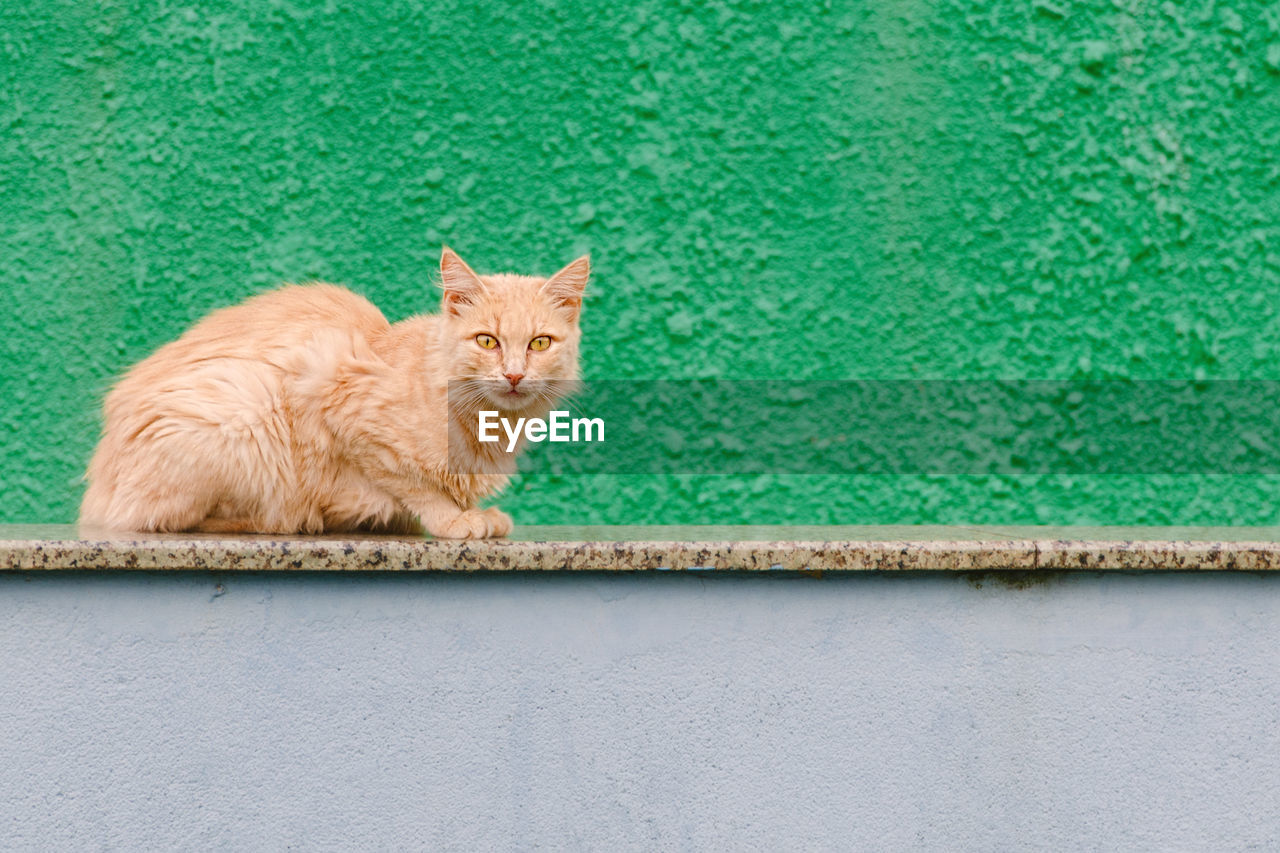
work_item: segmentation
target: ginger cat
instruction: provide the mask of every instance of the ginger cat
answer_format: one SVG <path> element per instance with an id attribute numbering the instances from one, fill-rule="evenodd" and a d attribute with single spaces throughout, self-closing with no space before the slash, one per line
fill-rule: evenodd
<path id="1" fill-rule="evenodd" d="M 83 526 L 122 530 L 293 533 L 369 531 L 469 538 L 505 536 L 513 529 L 510 517 L 495 507 L 479 510 L 476 502 L 502 488 L 514 470 L 515 456 L 476 438 L 479 409 L 499 410 L 503 417 L 545 417 L 578 374 L 579 314 L 589 271 L 588 257 L 579 258 L 548 279 L 515 275 L 479 276 L 447 246 L 441 257 L 442 312 L 390 324 L 368 300 L 333 284 L 291 285 L 215 312 L 132 368 L 106 397 L 103 435 L 89 465 L 80 519 Z"/>

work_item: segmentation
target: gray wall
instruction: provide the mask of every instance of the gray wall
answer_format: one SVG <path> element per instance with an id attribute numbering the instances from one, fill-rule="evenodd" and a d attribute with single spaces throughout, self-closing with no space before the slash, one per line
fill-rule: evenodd
<path id="1" fill-rule="evenodd" d="M 343 847 L 666 849 L 775 847 L 1215 849 L 1280 845 L 1280 575 L 1059 576 L 1026 588 L 956 576 L 762 577 L 690 575 L 155 575 L 113 574 L 0 575 L 0 843 L 12 848 L 324 848 Z"/>

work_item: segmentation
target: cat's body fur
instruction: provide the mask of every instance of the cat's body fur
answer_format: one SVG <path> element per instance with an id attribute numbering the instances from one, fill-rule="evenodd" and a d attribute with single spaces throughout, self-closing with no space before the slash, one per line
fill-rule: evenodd
<path id="1" fill-rule="evenodd" d="M 89 466 L 80 523 L 90 527 L 153 531 L 189 530 L 274 533 L 313 533 L 364 530 L 456 537 L 502 536 L 511 530 L 510 518 L 495 508 L 477 510 L 476 502 L 502 488 L 514 467 L 514 458 L 475 438 L 476 408 L 500 408 L 526 416 L 545 416 L 555 397 L 515 389 L 527 371 L 533 380 L 577 377 L 577 312 L 586 278 L 585 258 L 548 280 L 517 276 L 478 277 L 447 249 L 442 264 L 445 311 L 389 324 L 377 308 L 351 291 L 325 284 L 287 286 L 214 313 L 134 367 L 106 397 L 104 435 Z M 500 381 L 505 373 L 513 399 L 508 406 L 478 393 L 469 398 L 474 405 L 450 405 L 449 380 Z M 560 351 L 552 363 L 520 348 L 533 335 L 553 334 Z M 475 345 L 476 330 L 496 336 L 509 329 L 496 356 Z"/>

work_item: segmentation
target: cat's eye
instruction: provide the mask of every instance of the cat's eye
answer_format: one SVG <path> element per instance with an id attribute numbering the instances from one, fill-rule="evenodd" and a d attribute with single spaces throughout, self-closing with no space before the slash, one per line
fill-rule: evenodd
<path id="1" fill-rule="evenodd" d="M 551 343 L 551 338 L 545 335 L 536 337 L 530 342 L 529 346 L 532 350 L 539 351 L 547 350 Z"/>
<path id="2" fill-rule="evenodd" d="M 491 350 L 498 346 L 498 342 L 493 336 L 486 334 L 481 334 L 476 336 L 475 340 L 483 349 Z"/>

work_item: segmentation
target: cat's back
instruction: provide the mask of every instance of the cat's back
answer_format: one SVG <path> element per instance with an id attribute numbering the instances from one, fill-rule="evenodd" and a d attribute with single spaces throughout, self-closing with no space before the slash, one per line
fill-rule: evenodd
<path id="1" fill-rule="evenodd" d="M 382 336 L 390 326 L 381 312 L 365 298 L 345 288 L 329 284 L 289 285 L 254 296 L 240 303 L 214 311 L 179 337 L 133 367 L 117 387 L 162 384 L 194 369 L 207 370 L 214 361 L 240 362 L 243 367 L 253 364 L 284 369 L 296 362 L 300 352 L 317 338 L 336 335 L 370 340 Z"/>
<path id="2" fill-rule="evenodd" d="M 388 324 L 381 312 L 370 301 L 349 289 L 336 285 L 319 282 L 307 284 L 291 284 L 253 296 L 240 303 L 213 312 L 193 328 L 226 324 L 246 324 L 245 331 L 261 330 L 271 334 L 282 328 L 328 326 L 360 328 L 369 331 L 385 328 Z"/>
<path id="3" fill-rule="evenodd" d="M 250 427 L 278 418 L 285 385 L 309 369 L 319 354 L 332 358 L 384 335 L 389 325 L 379 310 L 364 298 L 345 288 L 326 284 L 286 285 L 211 313 L 178 338 L 135 365 L 108 394 L 104 402 L 104 437 L 110 443 L 138 433 L 139 425 L 155 423 L 157 418 L 184 423 L 220 424 L 233 431 L 246 424 Z"/>
<path id="4" fill-rule="evenodd" d="M 381 312 L 365 298 L 345 288 L 330 284 L 317 283 L 302 285 L 288 285 L 250 298 L 238 304 L 217 310 L 203 319 L 169 347 L 175 357 L 198 350 L 199 357 L 214 355 L 261 357 L 277 350 L 294 347 L 317 334 L 334 330 L 351 332 L 369 338 L 383 334 L 389 325 Z"/>

